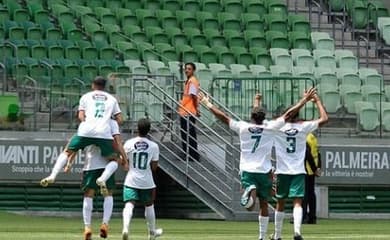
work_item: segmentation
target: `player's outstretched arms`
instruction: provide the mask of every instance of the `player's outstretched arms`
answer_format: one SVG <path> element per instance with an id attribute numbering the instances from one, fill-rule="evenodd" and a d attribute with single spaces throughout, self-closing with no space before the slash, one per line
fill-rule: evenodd
<path id="1" fill-rule="evenodd" d="M 297 114 L 302 107 L 309 101 L 313 98 L 316 93 L 316 88 L 312 87 L 304 92 L 303 97 L 292 107 L 285 112 L 281 117 L 285 119 L 285 120 Z"/>
<path id="2" fill-rule="evenodd" d="M 318 109 L 319 113 L 319 117 L 318 122 L 319 126 L 321 126 L 326 123 L 328 122 L 328 115 L 318 95 L 319 94 L 314 94 L 312 98 L 312 100 L 316 105 Z"/>
<path id="3" fill-rule="evenodd" d="M 209 97 L 204 95 L 203 93 L 199 93 L 199 95 L 200 103 L 207 107 L 215 116 L 216 118 L 220 120 L 224 123 L 228 125 L 229 125 L 230 121 L 230 118 L 223 112 L 216 107 L 209 101 Z"/>

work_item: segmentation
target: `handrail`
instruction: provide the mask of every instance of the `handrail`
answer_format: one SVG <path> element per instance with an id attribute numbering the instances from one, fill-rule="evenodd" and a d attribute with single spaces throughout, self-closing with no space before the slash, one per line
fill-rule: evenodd
<path id="1" fill-rule="evenodd" d="M 366 67 L 370 66 L 369 65 L 369 60 L 368 62 L 369 54 L 369 40 L 366 38 L 360 35 L 359 34 L 358 42 L 357 40 L 358 46 L 358 53 L 359 63 L 360 61 L 360 41 L 363 41 L 365 43 L 366 47 Z"/>
<path id="2" fill-rule="evenodd" d="M 5 90 L 7 87 L 7 79 L 6 68 L 4 64 L 0 62 L 0 68 L 3 69 L 3 81 L 2 92 L 3 96 L 5 94 Z"/>
<path id="3" fill-rule="evenodd" d="M 33 127 L 35 131 L 37 128 L 37 122 L 38 104 L 38 100 L 39 102 L 37 91 L 38 87 L 37 89 L 38 84 L 36 80 L 26 75 L 25 77 L 24 75 L 23 87 L 23 91 L 21 95 L 22 101 L 21 100 L 21 105 L 22 113 L 24 110 L 24 105 L 25 99 L 24 101 L 25 93 L 25 87 L 30 81 L 33 85 L 34 89 L 34 102 L 33 121 Z M 17 89 L 20 91 L 20 88 Z"/>
<path id="4" fill-rule="evenodd" d="M 43 60 L 40 60 L 39 63 L 45 66 L 48 70 L 50 80 L 49 83 L 50 84 L 49 89 L 49 99 L 50 97 L 49 104 L 49 120 L 48 131 L 51 132 L 52 123 L 53 109 L 53 99 L 52 95 L 53 89 L 53 66 L 47 62 Z"/>
<path id="5" fill-rule="evenodd" d="M 319 31 L 320 30 L 321 20 L 322 7 L 321 6 L 318 2 L 314 1 L 311 1 L 311 4 L 315 5 L 319 10 L 318 12 L 318 16 L 317 31 Z M 310 23 L 312 21 L 312 17 L 313 11 L 311 7 L 309 5 L 309 19 Z"/>

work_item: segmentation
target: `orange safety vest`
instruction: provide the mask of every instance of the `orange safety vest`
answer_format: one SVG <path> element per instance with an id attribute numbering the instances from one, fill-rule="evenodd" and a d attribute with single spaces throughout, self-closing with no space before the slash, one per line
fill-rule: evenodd
<path id="1" fill-rule="evenodd" d="M 198 103 L 194 103 L 193 100 L 192 96 L 189 93 L 189 89 L 191 84 L 194 84 L 196 87 L 198 91 L 200 86 L 200 85 L 198 80 L 193 76 L 186 81 L 184 86 L 184 90 L 181 102 L 180 101 L 179 114 L 181 116 L 186 116 L 190 114 L 191 113 L 194 115 L 196 115 L 196 110 L 195 105 Z"/>

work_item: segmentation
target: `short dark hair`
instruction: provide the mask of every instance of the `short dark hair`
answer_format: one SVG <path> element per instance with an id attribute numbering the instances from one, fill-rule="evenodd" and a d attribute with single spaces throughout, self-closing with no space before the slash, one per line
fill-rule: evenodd
<path id="1" fill-rule="evenodd" d="M 262 124 L 265 118 L 266 114 L 265 109 L 264 109 L 261 107 L 254 107 L 251 112 L 251 120 L 252 120 L 257 124 Z"/>
<path id="2" fill-rule="evenodd" d="M 196 69 L 196 65 L 192 62 L 188 62 L 186 63 L 185 64 L 185 68 L 188 64 L 189 65 L 193 68 L 194 72 Z"/>
<path id="3" fill-rule="evenodd" d="M 151 123 L 149 119 L 145 118 L 140 118 L 142 119 L 139 119 L 137 124 L 138 130 L 140 136 L 146 136 L 149 132 L 151 128 Z"/>
<path id="4" fill-rule="evenodd" d="M 93 80 L 93 84 L 100 89 L 104 89 L 106 85 L 107 80 L 103 77 L 102 76 L 98 76 Z"/>

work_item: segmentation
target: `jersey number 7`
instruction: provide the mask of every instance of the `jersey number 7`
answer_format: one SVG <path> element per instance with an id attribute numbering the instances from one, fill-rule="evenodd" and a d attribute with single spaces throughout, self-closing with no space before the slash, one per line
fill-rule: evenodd
<path id="1" fill-rule="evenodd" d="M 252 149 L 251 153 L 254 153 L 258 147 L 261 139 L 261 135 L 252 135 L 251 138 L 256 140 L 255 141 L 255 142 Z"/>

